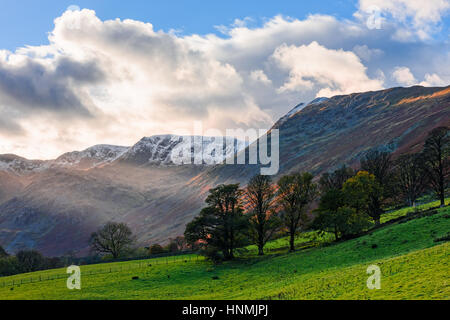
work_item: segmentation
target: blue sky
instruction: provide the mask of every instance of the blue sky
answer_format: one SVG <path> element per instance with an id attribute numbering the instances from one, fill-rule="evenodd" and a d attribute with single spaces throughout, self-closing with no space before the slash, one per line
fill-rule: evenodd
<path id="1" fill-rule="evenodd" d="M 18 0 L 1 2 L 0 13 L 0 154 L 13 153 L 30 158 L 51 159 L 65 152 L 84 149 L 97 144 L 132 145 L 144 136 L 163 134 L 191 134 L 195 123 L 201 123 L 204 130 L 212 129 L 220 131 L 202 133 L 216 136 L 225 133 L 226 129 L 267 129 L 296 105 L 321 97 L 377 90 L 399 86 L 448 86 L 450 82 L 450 0 L 411 1 L 407 0 L 275 1 L 235 0 L 134 1 L 100 0 L 82 1 Z M 66 10 L 71 5 L 77 6 L 82 10 Z"/>
<path id="2" fill-rule="evenodd" d="M 117 0 L 91 0 L 87 1 L 45 0 L 17 0 L 13 1 L 2 1 L 0 13 L 0 48 L 11 50 L 26 45 L 38 45 L 47 43 L 47 33 L 53 29 L 53 20 L 64 12 L 70 5 L 74 5 L 95 10 L 98 17 L 104 20 L 119 18 L 151 22 L 156 28 L 165 30 L 176 29 L 188 34 L 195 33 L 203 34 L 208 33 L 217 33 L 215 25 L 229 25 L 237 18 L 251 17 L 260 21 L 265 18 L 270 18 L 276 15 L 281 14 L 298 18 L 303 18 L 312 13 L 328 14 L 343 18 L 351 18 L 356 6 L 356 1 L 352 0 L 324 1 L 313 1 L 279 0 L 275 1 L 247 0 L 208 1 L 204 0 L 133 0 L 129 1 Z"/>

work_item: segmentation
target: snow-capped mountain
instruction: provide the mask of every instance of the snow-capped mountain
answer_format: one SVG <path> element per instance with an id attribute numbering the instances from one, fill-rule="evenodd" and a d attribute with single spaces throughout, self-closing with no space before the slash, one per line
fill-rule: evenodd
<path id="1" fill-rule="evenodd" d="M 330 98 L 321 97 L 319 98 L 317 98 L 310 102 L 306 104 L 305 103 L 301 103 L 297 105 L 284 116 L 278 120 L 277 124 L 280 125 L 287 121 L 290 118 L 294 116 L 306 107 L 313 105 L 319 104 L 327 101 Z"/>
<path id="2" fill-rule="evenodd" d="M 216 164 L 221 163 L 228 157 L 232 156 L 246 147 L 246 143 L 235 138 L 227 137 L 179 136 L 175 135 L 156 135 L 158 136 L 145 137 L 132 147 L 117 160 L 126 163 L 131 163 L 135 165 L 168 165 L 191 164 Z"/>
<path id="3" fill-rule="evenodd" d="M 80 168 L 91 168 L 102 164 L 109 163 L 113 162 L 127 151 L 130 148 L 128 147 L 109 145 L 97 145 L 87 149 L 83 151 L 77 151 L 66 153 L 61 156 L 52 162 L 52 166 L 63 167 L 69 167 L 76 166 Z"/>
<path id="4" fill-rule="evenodd" d="M 33 172 L 37 172 L 42 171 L 49 168 L 51 164 L 47 161 L 35 160 L 30 160 L 11 154 L 4 155 L 0 155 L 0 171 L 3 171 L 17 174 L 18 175 L 25 175 Z"/>
<path id="5" fill-rule="evenodd" d="M 0 155 L 0 171 L 12 173 L 21 176 L 41 172 L 53 168 L 64 168 L 87 169 L 93 168 L 100 165 L 113 162 L 115 160 L 128 150 L 130 147 L 126 147 L 107 145 L 96 145 L 85 150 L 66 153 L 54 160 L 30 160 L 12 154 Z"/>
<path id="6" fill-rule="evenodd" d="M 247 144 L 235 138 L 223 137 L 182 136 L 170 135 L 158 135 L 150 137 L 145 137 L 131 147 L 108 145 L 96 145 L 81 151 L 75 151 L 66 153 L 54 160 L 30 160 L 14 155 L 0 155 L 0 171 L 9 172 L 21 176 L 41 172 L 48 169 L 55 168 L 90 169 L 117 161 L 137 165 L 157 165 L 204 164 L 218 164 L 223 162 L 226 158 L 231 156 L 245 148 Z"/>

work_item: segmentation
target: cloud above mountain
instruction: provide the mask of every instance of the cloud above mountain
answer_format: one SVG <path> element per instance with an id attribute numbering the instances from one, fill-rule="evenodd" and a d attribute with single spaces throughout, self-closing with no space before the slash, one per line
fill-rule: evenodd
<path id="1" fill-rule="evenodd" d="M 14 152 L 28 157 L 51 158 L 69 150 L 82 149 L 97 143 L 131 145 L 142 137 L 154 134 L 179 133 L 181 129 L 192 130 L 193 121 L 202 121 L 204 128 L 217 128 L 225 132 L 226 128 L 267 128 L 294 105 L 317 97 L 378 89 L 398 85 L 442 85 L 450 80 L 450 66 L 449 43 L 430 41 L 445 12 L 446 1 L 435 3 L 444 9 L 437 13 L 430 8 L 427 19 L 410 4 L 402 3 L 408 9 L 401 15 L 382 1 L 375 2 L 382 11 L 391 14 L 385 18 L 381 29 L 369 29 L 364 20 L 370 2 L 361 1 L 354 20 L 341 20 L 327 15 L 311 15 L 302 20 L 280 16 L 273 17 L 257 27 L 247 27 L 248 19 L 237 20 L 233 25 L 216 27 L 224 34 L 186 35 L 158 30 L 151 24 L 132 20 L 115 20 L 101 21 L 93 10 L 68 11 L 56 19 L 54 29 L 49 35 L 49 44 L 35 47 L 25 46 L 13 52 L 0 51 L 0 153 Z M 394 34 L 402 28 L 420 36 L 420 29 L 428 35 L 400 39 Z"/>

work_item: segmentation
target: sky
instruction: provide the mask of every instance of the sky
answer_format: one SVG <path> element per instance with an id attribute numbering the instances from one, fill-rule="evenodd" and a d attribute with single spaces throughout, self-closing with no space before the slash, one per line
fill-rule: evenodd
<path id="1" fill-rule="evenodd" d="M 315 1 L 229 1 L 127 1 L 105 0 L 77 1 L 4 1 L 0 2 L 0 153 L 12 153 L 35 159 L 52 159 L 67 151 L 81 150 L 96 144 L 132 145 L 144 136 L 159 134 L 190 134 L 195 124 L 201 122 L 203 128 L 225 133 L 226 129 L 268 129 L 279 118 L 299 103 L 322 97 L 381 89 L 397 86 L 446 86 L 450 84 L 450 0 L 367 0 Z"/>

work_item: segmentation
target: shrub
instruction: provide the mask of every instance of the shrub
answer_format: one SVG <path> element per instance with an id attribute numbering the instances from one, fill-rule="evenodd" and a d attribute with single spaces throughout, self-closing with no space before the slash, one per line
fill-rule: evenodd
<path id="1" fill-rule="evenodd" d="M 155 244 L 151 246 L 149 250 L 150 254 L 160 254 L 165 253 L 165 252 L 164 248 L 160 245 L 159 244 Z"/>
<path id="2" fill-rule="evenodd" d="M 14 275 L 20 273 L 20 268 L 16 257 L 14 256 L 9 256 L 0 259 L 0 276 L 9 276 Z"/>

